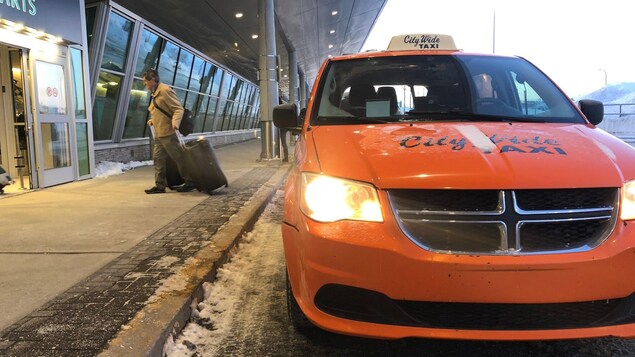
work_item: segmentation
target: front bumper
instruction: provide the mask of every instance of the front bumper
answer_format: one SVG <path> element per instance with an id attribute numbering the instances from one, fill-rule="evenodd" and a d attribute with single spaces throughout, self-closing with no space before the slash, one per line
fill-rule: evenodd
<path id="1" fill-rule="evenodd" d="M 304 220 L 296 228 L 283 224 L 283 236 L 288 269 L 295 297 L 307 317 L 321 328 L 340 333 L 379 338 L 425 337 L 440 338 L 510 340 L 557 339 L 614 336 L 629 338 L 635 337 L 635 281 L 627 278 L 635 274 L 635 232 L 629 225 L 619 224 L 606 242 L 591 251 L 577 253 L 522 256 L 488 256 L 441 254 L 427 251 L 409 241 L 393 222 L 371 223 L 345 221 L 327 224 Z"/>

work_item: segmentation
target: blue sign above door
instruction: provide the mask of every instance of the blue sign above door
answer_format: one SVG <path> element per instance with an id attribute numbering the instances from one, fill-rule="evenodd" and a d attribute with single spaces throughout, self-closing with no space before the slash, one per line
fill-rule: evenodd
<path id="1" fill-rule="evenodd" d="M 16 23 L 20 23 L 27 27 L 42 31 L 49 34 L 60 37 L 67 41 L 78 44 L 82 44 L 82 34 L 84 30 L 81 25 L 81 0 L 0 0 L 0 18 L 9 20 Z"/>

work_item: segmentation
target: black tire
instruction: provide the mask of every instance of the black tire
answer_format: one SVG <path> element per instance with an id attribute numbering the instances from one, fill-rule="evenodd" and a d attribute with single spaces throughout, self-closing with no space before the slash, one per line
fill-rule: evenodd
<path id="1" fill-rule="evenodd" d="M 316 328 L 309 320 L 304 313 L 303 313 L 294 296 L 289 279 L 288 272 L 286 275 L 286 285 L 287 307 L 289 320 L 296 331 L 302 334 L 305 334 L 315 330 Z"/>

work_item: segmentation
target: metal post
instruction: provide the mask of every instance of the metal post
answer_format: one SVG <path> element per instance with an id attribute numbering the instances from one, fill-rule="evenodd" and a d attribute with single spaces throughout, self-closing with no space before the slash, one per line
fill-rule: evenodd
<path id="1" fill-rule="evenodd" d="M 296 55 L 296 51 L 289 51 L 288 55 L 289 57 L 289 71 L 290 75 L 289 80 L 290 103 L 295 103 L 299 108 L 300 97 L 299 99 L 298 76 L 298 69 Z"/>
<path id="2" fill-rule="evenodd" d="M 601 71 L 604 73 L 604 85 L 607 86 L 608 84 L 608 80 L 607 71 L 605 69 L 601 68 L 598 70 Z"/>
<path id="3" fill-rule="evenodd" d="M 278 140 L 278 136 L 272 122 L 272 117 L 273 107 L 278 105 L 278 86 L 277 77 L 278 71 L 276 53 L 274 0 L 259 0 L 259 82 L 261 93 L 261 129 L 262 151 L 259 159 L 270 159 L 274 158 L 274 148 Z"/>
<path id="4" fill-rule="evenodd" d="M 296 53 L 294 50 L 288 52 L 289 64 L 289 102 L 295 104 L 296 108 L 300 108 L 300 99 L 298 84 L 299 83 L 298 76 L 298 69 Z M 281 138 L 282 142 L 283 148 L 288 153 L 288 146 L 286 141 L 287 131 L 281 131 L 281 135 L 285 136 Z M 290 142 L 293 143 L 295 142 L 293 135 L 290 135 Z M 288 156 L 289 155 L 285 154 L 285 160 L 288 160 Z"/>
<path id="5" fill-rule="evenodd" d="M 305 82 L 306 82 L 305 76 L 303 72 L 299 72 L 299 79 L 300 99 L 300 108 L 305 108 L 307 104 L 307 94 Z"/>

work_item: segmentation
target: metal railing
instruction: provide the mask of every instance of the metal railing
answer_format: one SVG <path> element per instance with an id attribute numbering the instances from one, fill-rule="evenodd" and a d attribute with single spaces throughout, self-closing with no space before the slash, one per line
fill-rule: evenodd
<path id="1" fill-rule="evenodd" d="M 629 115 L 635 115 L 635 103 L 624 103 L 620 104 L 604 104 L 604 115 L 605 119 L 628 116 Z"/>

